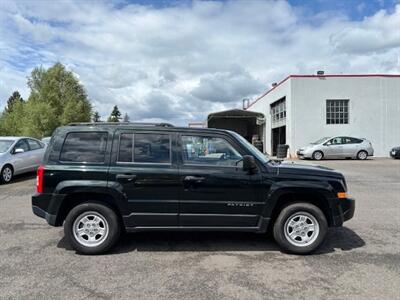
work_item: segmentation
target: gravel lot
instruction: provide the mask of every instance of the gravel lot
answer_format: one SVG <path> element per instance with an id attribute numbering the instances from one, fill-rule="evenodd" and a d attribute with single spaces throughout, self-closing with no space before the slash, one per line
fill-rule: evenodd
<path id="1" fill-rule="evenodd" d="M 34 190 L 34 175 L 20 177 L 12 184 L 0 186 L 0 299 L 27 299 L 54 298 L 85 299 L 89 298 L 180 299 L 286 299 L 290 298 L 311 299 L 341 299 L 350 297 L 354 299 L 400 299 L 400 160 L 373 159 L 366 161 L 326 161 L 321 164 L 340 170 L 347 178 L 350 194 L 357 200 L 355 217 L 342 228 L 331 230 L 324 246 L 317 254 L 310 256 L 295 256 L 281 253 L 272 239 L 262 235 L 243 233 L 143 233 L 126 235 L 112 253 L 101 256 L 84 256 L 76 254 L 64 240 L 62 228 L 49 227 L 44 220 L 34 216 L 31 211 L 30 197 Z"/>

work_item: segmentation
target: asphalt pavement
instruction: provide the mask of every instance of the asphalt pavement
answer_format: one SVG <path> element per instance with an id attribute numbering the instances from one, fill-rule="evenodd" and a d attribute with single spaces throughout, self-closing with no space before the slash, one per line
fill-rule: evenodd
<path id="1" fill-rule="evenodd" d="M 64 238 L 63 229 L 49 226 L 44 220 L 34 216 L 31 210 L 30 197 L 34 190 L 34 174 L 18 177 L 12 184 L 0 185 L 0 299 L 111 299 L 115 298 L 148 299 L 360 299 L 400 299 L 400 160 L 382 159 L 370 159 L 366 161 L 333 160 L 318 163 L 344 172 L 348 183 L 349 193 L 357 200 L 355 217 L 342 228 L 330 230 L 325 244 L 316 254 L 307 256 L 288 255 L 281 252 L 271 237 L 263 235 L 244 233 L 164 233 L 140 233 L 126 235 L 111 253 L 99 256 L 83 256 L 72 250 Z"/>

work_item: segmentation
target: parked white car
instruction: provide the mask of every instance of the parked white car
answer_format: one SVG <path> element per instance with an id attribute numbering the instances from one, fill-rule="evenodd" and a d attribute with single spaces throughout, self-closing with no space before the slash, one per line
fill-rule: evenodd
<path id="1" fill-rule="evenodd" d="M 0 137 L 0 163 L 1 171 L 0 182 L 7 183 L 13 179 L 14 175 L 35 171 L 41 163 L 45 151 L 46 145 L 38 140 L 30 137 L 10 137 L 6 136 L 4 137 Z"/>
<path id="2" fill-rule="evenodd" d="M 41 139 L 41 142 L 47 145 L 48 145 L 51 139 L 51 137 L 45 137 Z"/>
<path id="3" fill-rule="evenodd" d="M 316 160 L 320 160 L 324 158 L 356 158 L 361 160 L 365 160 L 369 156 L 373 156 L 374 152 L 371 142 L 363 138 L 357 138 L 345 136 L 339 136 L 335 137 L 326 137 L 322 138 L 315 142 L 305 147 L 298 149 L 297 154 L 298 158 L 310 158 Z"/>

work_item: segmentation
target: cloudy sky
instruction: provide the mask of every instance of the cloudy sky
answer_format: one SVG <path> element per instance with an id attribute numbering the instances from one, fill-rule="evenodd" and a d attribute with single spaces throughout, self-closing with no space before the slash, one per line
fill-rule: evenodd
<path id="1" fill-rule="evenodd" d="M 95 108 L 105 118 L 110 112 L 115 103 L 135 121 L 167 121 L 182 125 L 190 121 L 203 120 L 209 112 L 241 106 L 242 98 L 252 98 L 269 89 L 271 83 L 281 80 L 289 74 L 314 74 L 318 69 L 329 73 L 400 73 L 400 0 L 333 1 L 327 0 L 304 1 L 300 0 L 286 1 L 122 1 L 64 1 L 26 1 L 0 0 L 0 104 L 2 108 L 12 91 L 19 90 L 25 98 L 29 96 L 26 79 L 33 67 L 41 65 L 48 67 L 58 61 L 74 72 L 86 89 Z"/>

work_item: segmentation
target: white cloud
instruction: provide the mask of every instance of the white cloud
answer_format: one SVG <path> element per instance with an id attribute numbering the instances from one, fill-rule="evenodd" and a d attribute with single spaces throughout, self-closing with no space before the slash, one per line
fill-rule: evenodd
<path id="1" fill-rule="evenodd" d="M 358 24 L 351 24 L 336 34 L 333 35 L 331 39 L 333 45 L 339 52 L 361 54 L 375 52 L 382 52 L 395 48 L 400 48 L 400 5 L 398 5 L 393 14 L 389 14 L 385 11 L 381 10 L 371 17 L 365 18 L 363 22 Z"/>
<path id="2" fill-rule="evenodd" d="M 14 89 L 19 89 L 27 96 L 26 77 L 34 66 L 42 64 L 46 67 L 57 61 L 61 61 L 76 74 L 85 86 L 96 109 L 106 118 L 115 103 L 124 112 L 128 112 L 132 120 L 162 120 L 182 124 L 195 120 L 202 120 L 211 111 L 241 106 L 241 98 L 257 96 L 271 84 L 292 73 L 314 73 L 322 68 L 327 73 L 367 73 L 371 72 L 390 73 L 399 73 L 400 37 L 400 4 L 391 12 L 382 10 L 361 21 L 352 21 L 341 13 L 320 13 L 306 20 L 302 11 L 297 11 L 285 1 L 238 1 L 218 2 L 196 1 L 175 6 L 159 8 L 138 5 L 112 6 L 105 2 L 67 1 L 41 1 L 7 2 L 0 3 L 0 105 L 4 103 Z"/>

